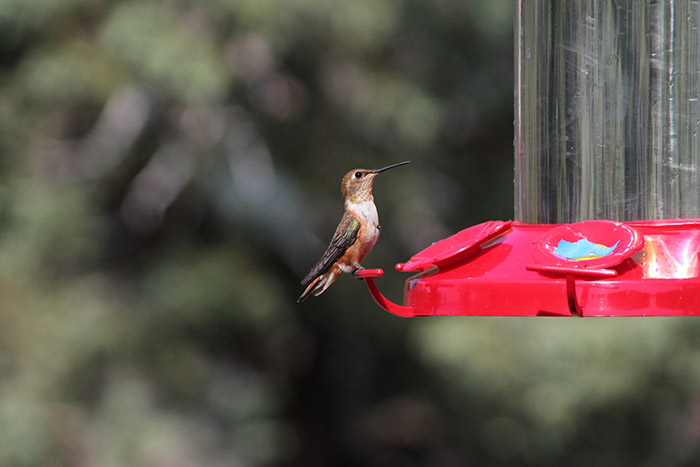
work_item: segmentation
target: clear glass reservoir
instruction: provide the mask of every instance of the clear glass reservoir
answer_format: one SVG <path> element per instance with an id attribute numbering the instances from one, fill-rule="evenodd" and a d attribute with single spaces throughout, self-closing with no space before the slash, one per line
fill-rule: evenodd
<path id="1" fill-rule="evenodd" d="M 516 0 L 515 79 L 515 219 L 529 223 L 565 223 L 593 219 L 625 221 L 682 218 L 700 218 L 700 189 L 698 172 L 700 155 L 700 1 L 689 0 Z"/>

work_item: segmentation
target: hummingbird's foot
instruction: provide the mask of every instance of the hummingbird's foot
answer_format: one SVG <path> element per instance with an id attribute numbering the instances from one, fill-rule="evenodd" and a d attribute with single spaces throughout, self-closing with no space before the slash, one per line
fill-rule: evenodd
<path id="1" fill-rule="evenodd" d="M 358 276 L 359 271 L 366 269 L 364 267 L 360 266 L 352 273 L 354 277 L 359 278 L 357 279 L 362 279 L 362 278 Z"/>

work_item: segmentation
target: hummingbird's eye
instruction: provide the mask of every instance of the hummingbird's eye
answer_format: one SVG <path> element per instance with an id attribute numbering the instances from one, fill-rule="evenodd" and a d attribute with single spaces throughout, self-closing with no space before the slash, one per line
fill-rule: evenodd
<path id="1" fill-rule="evenodd" d="M 360 178 L 361 178 L 363 174 L 361 173 L 363 172 L 359 172 L 359 171 L 355 173 L 355 177 L 359 179 Z"/>

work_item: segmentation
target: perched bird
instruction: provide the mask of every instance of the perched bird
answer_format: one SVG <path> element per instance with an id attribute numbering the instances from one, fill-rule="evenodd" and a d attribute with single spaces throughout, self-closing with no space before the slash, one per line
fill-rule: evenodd
<path id="1" fill-rule="evenodd" d="M 355 273 L 359 270 L 363 269 L 360 263 L 374 246 L 377 241 L 380 230 L 378 215 L 373 196 L 373 184 L 377 175 L 389 169 L 410 163 L 410 161 L 405 161 L 376 170 L 356 169 L 349 172 L 342 178 L 341 193 L 344 201 L 345 211 L 341 220 L 326 251 L 320 260 L 302 281 L 301 285 L 308 285 L 297 301 L 302 302 L 311 294 L 317 296 L 324 292 L 328 287 L 344 273 Z"/>

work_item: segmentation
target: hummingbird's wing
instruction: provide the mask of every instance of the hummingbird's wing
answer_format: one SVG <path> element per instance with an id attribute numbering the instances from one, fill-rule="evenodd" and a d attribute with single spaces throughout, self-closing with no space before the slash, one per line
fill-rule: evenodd
<path id="1" fill-rule="evenodd" d="M 349 247 L 355 242 L 360 226 L 360 221 L 350 214 L 346 212 L 342 218 L 325 253 L 320 260 L 311 270 L 306 277 L 302 280 L 301 285 L 307 285 L 316 277 L 327 272 L 336 261 L 341 258 Z"/>

